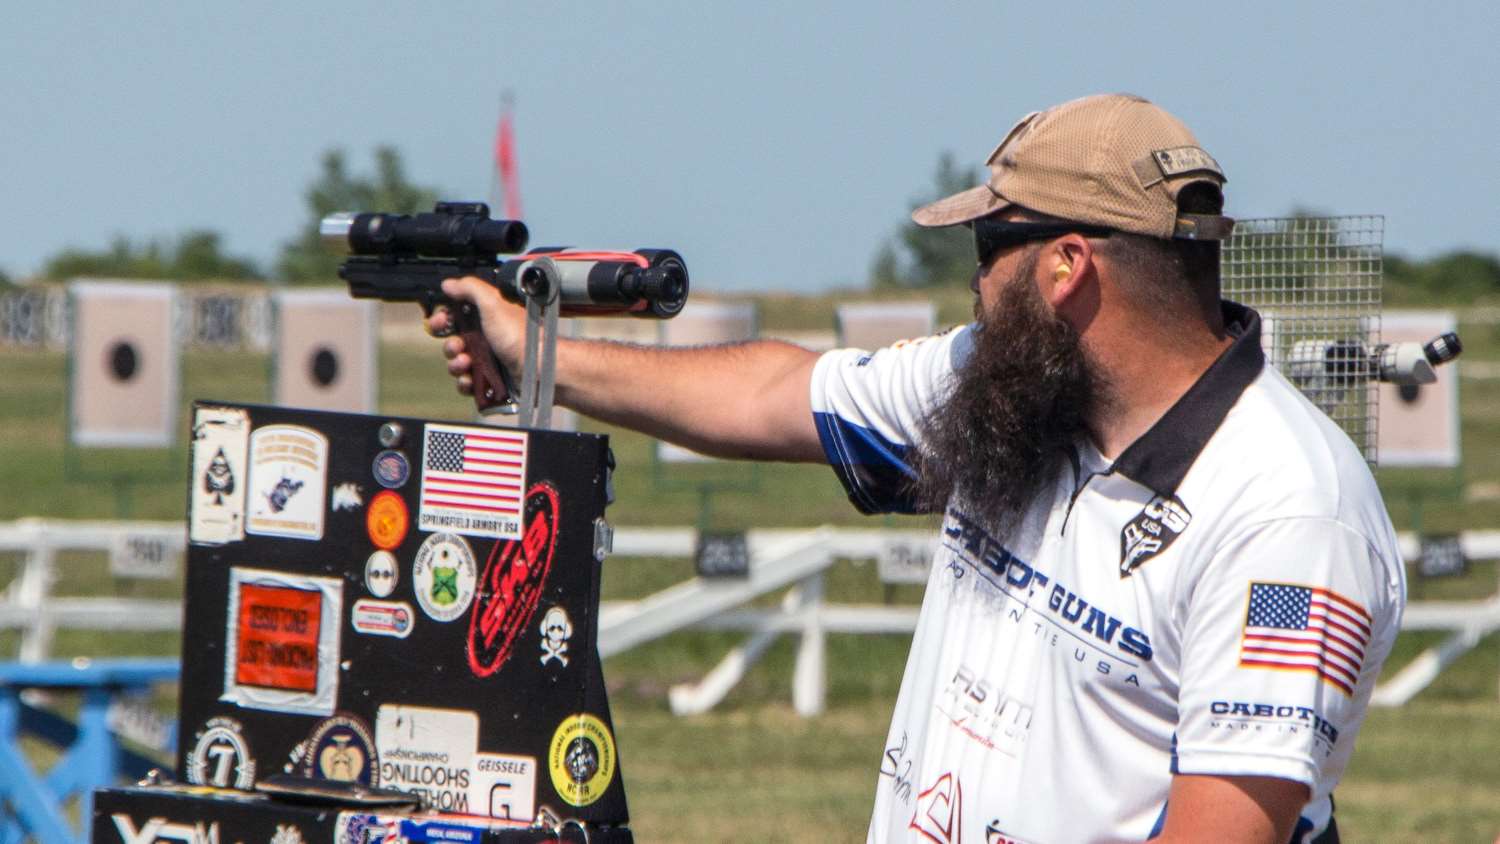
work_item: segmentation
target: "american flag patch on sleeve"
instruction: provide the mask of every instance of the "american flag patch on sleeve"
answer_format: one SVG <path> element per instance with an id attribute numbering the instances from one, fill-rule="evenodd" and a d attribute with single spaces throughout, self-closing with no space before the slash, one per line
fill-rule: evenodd
<path id="1" fill-rule="evenodd" d="M 1248 667 L 1312 672 L 1347 695 L 1352 695 L 1370 638 L 1371 617 L 1365 608 L 1354 601 L 1330 590 L 1301 585 L 1253 582 L 1250 586 L 1247 614 L 1241 638 L 1239 664 Z"/>

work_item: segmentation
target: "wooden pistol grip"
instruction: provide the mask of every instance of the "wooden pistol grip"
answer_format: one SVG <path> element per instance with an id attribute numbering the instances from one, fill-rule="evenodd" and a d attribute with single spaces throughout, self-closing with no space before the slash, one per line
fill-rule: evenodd
<path id="1" fill-rule="evenodd" d="M 471 361 L 470 373 L 475 405 L 481 412 L 513 402 L 514 386 L 509 373 L 494 354 L 485 338 L 473 305 L 461 302 L 456 317 L 457 327 Z"/>

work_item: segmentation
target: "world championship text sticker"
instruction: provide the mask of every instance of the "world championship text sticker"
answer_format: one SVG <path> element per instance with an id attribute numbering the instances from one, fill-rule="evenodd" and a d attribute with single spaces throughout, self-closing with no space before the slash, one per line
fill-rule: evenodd
<path id="1" fill-rule="evenodd" d="M 328 440 L 322 434 L 312 429 L 289 425 L 269 425 L 255 430 L 250 436 L 250 470 L 247 532 L 253 534 L 315 540 L 323 537 Z"/>
<path id="2" fill-rule="evenodd" d="M 193 428 L 191 488 L 189 506 L 189 541 L 200 544 L 220 544 L 245 539 L 244 517 L 248 467 L 247 453 L 250 424 L 247 412 L 241 409 L 201 407 L 196 410 Z"/>
<path id="3" fill-rule="evenodd" d="M 501 429 L 428 424 L 424 432 L 418 529 L 514 540 L 521 536 L 523 495 L 528 439 L 527 432 Z"/>
<path id="4" fill-rule="evenodd" d="M 375 739 L 380 768 L 380 782 L 383 787 L 417 795 L 424 807 L 463 814 L 485 814 L 485 806 L 471 803 L 470 787 L 474 779 L 474 765 L 479 733 L 479 716 L 473 712 L 383 703 L 376 711 Z"/>
<path id="5" fill-rule="evenodd" d="M 220 699 L 247 707 L 303 714 L 332 714 L 337 691 L 337 667 L 342 616 L 342 579 L 300 576 L 282 572 L 234 567 L 231 571 L 225 650 L 225 687 Z"/>
<path id="6" fill-rule="evenodd" d="M 607 726 L 592 714 L 580 713 L 569 717 L 560 723 L 550 743 L 548 756 L 549 770 L 553 787 L 562 799 L 573 806 L 585 806 L 596 802 L 607 790 L 613 778 L 616 764 L 614 740 Z"/>

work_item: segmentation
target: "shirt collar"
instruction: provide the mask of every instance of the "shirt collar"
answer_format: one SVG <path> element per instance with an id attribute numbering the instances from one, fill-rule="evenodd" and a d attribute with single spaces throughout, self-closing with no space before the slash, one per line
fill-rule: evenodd
<path id="1" fill-rule="evenodd" d="M 1171 497 L 1204 447 L 1243 392 L 1264 368 L 1265 359 L 1261 344 L 1261 319 L 1254 310 L 1234 302 L 1221 302 L 1227 332 L 1234 338 L 1231 344 L 1172 407 L 1146 432 L 1124 450 L 1113 464 L 1114 470 L 1147 487 L 1163 498 Z"/>

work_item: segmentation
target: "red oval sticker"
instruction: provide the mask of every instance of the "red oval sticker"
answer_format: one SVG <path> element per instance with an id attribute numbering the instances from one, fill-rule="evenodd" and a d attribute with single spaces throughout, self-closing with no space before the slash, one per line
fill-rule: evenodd
<path id="1" fill-rule="evenodd" d="M 479 595 L 471 612 L 466 652 L 470 669 L 478 677 L 491 676 L 506 662 L 521 631 L 529 625 L 537 609 L 555 551 L 560 507 L 558 493 L 550 483 L 538 482 L 528 490 L 524 512 L 524 526 L 521 539 L 497 542 L 491 551 L 479 583 Z"/>

